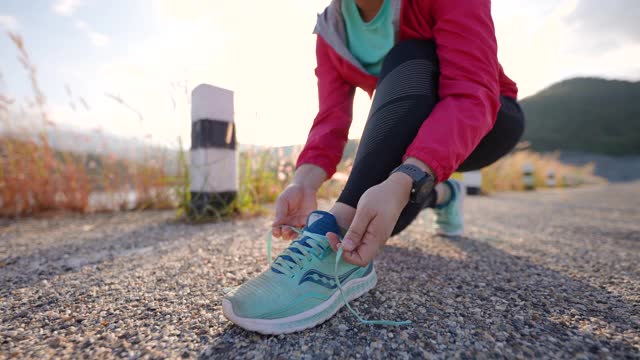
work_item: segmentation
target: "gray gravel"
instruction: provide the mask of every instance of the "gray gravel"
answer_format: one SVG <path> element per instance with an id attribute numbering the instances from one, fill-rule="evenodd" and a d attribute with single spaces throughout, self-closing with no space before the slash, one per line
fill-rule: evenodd
<path id="1" fill-rule="evenodd" d="M 392 241 L 377 261 L 378 287 L 352 304 L 367 318 L 412 319 L 413 325 L 395 328 L 360 325 L 345 309 L 317 328 L 285 336 L 261 336 L 243 331 L 224 320 L 219 302 L 226 291 L 259 273 L 266 266 L 264 234 L 270 220 L 266 218 L 196 226 L 174 222 L 172 212 L 121 213 L 25 220 L 0 223 L 0 358 L 106 357 L 157 358 L 201 357 L 282 358 L 415 358 L 640 358 L 640 182 L 579 189 L 503 194 L 467 200 L 468 236 L 455 240 L 432 236 L 426 229 L 431 220 L 429 213 Z"/>

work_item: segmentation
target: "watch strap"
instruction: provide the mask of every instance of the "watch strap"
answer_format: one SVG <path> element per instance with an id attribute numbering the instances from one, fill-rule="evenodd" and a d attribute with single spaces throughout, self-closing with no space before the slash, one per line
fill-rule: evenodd
<path id="1" fill-rule="evenodd" d="M 415 202 L 417 194 L 419 190 L 418 187 L 424 179 L 430 176 L 429 174 L 421 169 L 417 166 L 410 164 L 402 164 L 395 169 L 390 173 L 393 174 L 399 172 L 406 174 L 412 178 L 412 187 L 410 197 L 410 202 Z"/>
<path id="2" fill-rule="evenodd" d="M 410 176 L 413 180 L 414 184 L 428 174 L 417 166 L 409 164 L 403 164 L 394 169 L 391 174 L 398 172 L 401 172 L 406 174 Z"/>

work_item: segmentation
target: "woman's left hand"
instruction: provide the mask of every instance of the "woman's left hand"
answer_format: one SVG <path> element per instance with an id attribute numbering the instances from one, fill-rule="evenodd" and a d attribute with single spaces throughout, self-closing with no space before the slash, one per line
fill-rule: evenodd
<path id="1" fill-rule="evenodd" d="M 343 257 L 345 261 L 358 266 L 366 266 L 377 254 L 389 238 L 403 209 L 408 202 L 413 181 L 406 175 L 398 173 L 392 175 L 386 180 L 380 184 L 372 187 L 363 194 L 358 203 L 354 219 L 342 242 L 342 246 L 344 250 Z M 338 235 L 328 232 L 327 237 L 336 252 L 340 243 Z"/>

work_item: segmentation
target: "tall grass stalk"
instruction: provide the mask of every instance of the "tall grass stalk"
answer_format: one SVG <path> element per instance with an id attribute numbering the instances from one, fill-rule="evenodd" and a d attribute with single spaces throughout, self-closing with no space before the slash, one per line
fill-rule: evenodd
<path id="1" fill-rule="evenodd" d="M 80 212 L 137 208 L 159 208 L 174 207 L 171 186 L 183 181 L 169 178 L 166 172 L 166 156 L 145 157 L 145 161 L 141 163 L 116 157 L 111 153 L 105 140 L 98 154 L 83 154 L 55 149 L 50 143 L 48 135 L 58 132 L 58 125 L 50 118 L 46 97 L 39 83 L 37 67 L 31 60 L 23 40 L 18 34 L 9 33 L 9 38 L 15 46 L 20 63 L 26 72 L 33 96 L 20 103 L 6 94 L 0 94 L 0 120 L 3 131 L 0 135 L 0 216 L 9 217 L 29 215 L 51 211 L 76 211 Z M 96 192 L 104 193 L 111 197 L 107 208 L 90 206 L 90 195 Z M 135 191 L 135 202 L 131 205 L 124 194 Z M 27 114 L 35 114 L 38 121 L 34 124 Z M 16 107 L 23 108 L 21 112 L 14 111 Z M 80 98 L 86 109 L 90 107 Z M 71 92 L 67 85 L 67 93 Z"/>

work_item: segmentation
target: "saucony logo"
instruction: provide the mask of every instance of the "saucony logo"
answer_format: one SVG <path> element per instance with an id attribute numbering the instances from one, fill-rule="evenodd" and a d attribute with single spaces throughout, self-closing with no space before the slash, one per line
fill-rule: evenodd
<path id="1" fill-rule="evenodd" d="M 329 289 L 333 289 L 337 288 L 337 284 L 333 275 L 329 275 L 319 271 L 313 269 L 308 271 L 304 274 L 299 282 L 299 286 L 300 285 L 306 282 L 312 282 L 321 286 L 325 287 Z M 356 267 L 352 269 L 339 276 L 339 279 L 342 284 L 345 281 L 354 273 L 360 268 Z"/>

